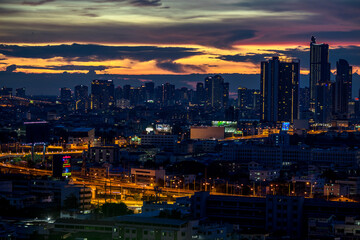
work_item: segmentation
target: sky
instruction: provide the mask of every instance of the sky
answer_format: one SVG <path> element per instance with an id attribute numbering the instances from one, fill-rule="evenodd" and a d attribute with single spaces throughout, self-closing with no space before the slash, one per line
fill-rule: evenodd
<path id="1" fill-rule="evenodd" d="M 165 76 L 171 82 L 183 75 L 183 79 L 176 87 L 180 87 L 188 77 L 187 87 L 193 87 L 192 81 L 203 81 L 203 75 L 219 73 L 240 77 L 238 82 L 233 84 L 233 89 L 239 86 L 255 86 L 258 81 L 253 77 L 259 74 L 261 62 L 275 55 L 300 59 L 303 85 L 307 84 L 309 64 L 309 42 L 312 35 L 316 36 L 318 43 L 328 43 L 330 47 L 330 60 L 333 72 L 336 68 L 336 61 L 340 58 L 346 59 L 352 67 L 357 80 L 360 66 L 360 0 L 354 0 L 213 0 L 59 0 L 0 0 L 0 84 L 18 88 L 27 80 L 25 86 L 35 93 L 37 87 L 43 91 L 55 92 L 62 83 L 76 85 L 80 77 L 86 79 L 111 77 L 137 86 L 144 81 L 156 81 L 151 76 Z M 64 73 L 73 77 L 73 82 L 65 81 Z M 199 74 L 199 79 L 193 79 L 191 74 Z"/>

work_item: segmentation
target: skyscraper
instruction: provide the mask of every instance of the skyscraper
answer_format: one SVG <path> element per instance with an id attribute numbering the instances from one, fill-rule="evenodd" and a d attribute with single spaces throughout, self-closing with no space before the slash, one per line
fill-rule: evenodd
<path id="1" fill-rule="evenodd" d="M 224 79 L 219 75 L 214 75 L 216 76 L 210 76 L 205 78 L 205 85 L 206 101 L 206 105 L 215 108 L 220 109 L 224 107 L 224 101 L 227 101 L 229 96 L 229 85 L 228 83 L 224 83 Z"/>
<path id="2" fill-rule="evenodd" d="M 162 84 L 162 105 L 165 106 L 171 106 L 175 104 L 175 85 L 173 85 L 169 83 L 164 83 L 166 84 Z"/>
<path id="3" fill-rule="evenodd" d="M 64 102 L 68 102 L 71 101 L 72 97 L 71 89 L 66 87 L 64 87 L 60 89 L 60 101 Z"/>
<path id="4" fill-rule="evenodd" d="M 76 103 L 75 108 L 76 110 L 85 111 L 89 108 L 89 102 L 88 91 L 88 87 L 84 85 L 79 85 L 75 86 L 75 99 Z"/>
<path id="5" fill-rule="evenodd" d="M 114 87 L 113 80 L 93 80 L 91 86 L 91 109 L 98 110 L 104 110 L 108 109 L 112 106 L 114 105 Z"/>
<path id="6" fill-rule="evenodd" d="M 310 107 L 311 111 L 315 112 L 315 121 L 321 123 L 326 123 L 330 121 L 331 113 L 331 89 L 330 74 L 329 51 L 329 45 L 323 43 L 317 45 L 315 37 L 312 37 L 310 44 L 310 77 L 309 81 L 310 91 Z"/>
<path id="7" fill-rule="evenodd" d="M 205 102 L 205 93 L 204 84 L 202 82 L 198 82 L 196 86 L 196 100 L 197 104 L 204 104 Z"/>
<path id="8" fill-rule="evenodd" d="M 6 87 L 2 87 L 1 89 L 0 87 L 0 96 L 12 96 L 12 90 L 14 89 Z"/>
<path id="9" fill-rule="evenodd" d="M 123 98 L 123 90 L 121 86 L 119 86 L 115 88 L 114 93 L 114 97 L 115 101 L 119 100 Z"/>
<path id="10" fill-rule="evenodd" d="M 130 92 L 131 86 L 127 84 L 128 85 L 124 85 L 123 88 L 123 98 L 126 99 L 130 100 Z"/>
<path id="11" fill-rule="evenodd" d="M 26 98 L 26 91 L 25 93 L 26 89 L 24 88 L 17 88 L 16 91 L 16 95 L 17 97 Z"/>
<path id="12" fill-rule="evenodd" d="M 348 117 L 348 107 L 350 100 L 351 102 L 352 94 L 352 68 L 347 61 L 343 59 L 339 59 L 339 61 L 337 61 L 337 70 L 335 88 L 335 101 L 334 112 L 337 118 L 343 119 Z"/>
<path id="13" fill-rule="evenodd" d="M 150 100 L 154 100 L 154 89 L 155 87 L 154 82 L 146 82 L 145 85 L 145 95 L 146 95 L 145 97 L 147 101 Z"/>
<path id="14" fill-rule="evenodd" d="M 239 87 L 238 90 L 238 104 L 237 104 L 239 109 L 242 110 L 244 110 L 246 107 L 246 96 L 247 98 L 246 94 L 247 88 Z"/>
<path id="15" fill-rule="evenodd" d="M 223 107 L 226 108 L 229 104 L 229 84 L 228 82 L 224 82 L 223 87 Z"/>
<path id="16" fill-rule="evenodd" d="M 262 62 L 261 65 L 261 87 L 262 109 L 261 120 L 268 122 L 292 122 L 296 119 L 298 119 L 299 109 L 298 98 L 299 78 L 300 64 L 298 60 L 285 59 L 280 61 L 278 57 L 273 57 L 271 60 Z"/>

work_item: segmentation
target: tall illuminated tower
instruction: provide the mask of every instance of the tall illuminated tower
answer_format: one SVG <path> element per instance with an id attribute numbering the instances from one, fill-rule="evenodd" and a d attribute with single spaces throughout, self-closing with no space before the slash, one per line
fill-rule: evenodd
<path id="1" fill-rule="evenodd" d="M 325 43 L 317 44 L 314 36 L 312 36 L 310 44 L 310 77 L 309 81 L 310 93 L 310 110 L 315 113 L 315 121 L 319 123 L 328 123 L 331 119 L 331 90 L 330 73 L 329 52 L 329 45 Z"/>
<path id="2" fill-rule="evenodd" d="M 262 102 L 261 107 L 262 111 L 261 117 L 262 121 L 269 122 L 292 122 L 299 117 L 299 106 L 298 102 L 299 84 L 299 77 L 300 65 L 299 60 L 284 59 L 280 61 L 278 57 L 274 57 L 270 60 L 261 62 L 261 98 Z"/>
<path id="3" fill-rule="evenodd" d="M 104 110 L 108 109 L 112 106 L 114 105 L 114 87 L 113 80 L 93 80 L 91 86 L 91 109 L 98 110 Z"/>
<path id="4" fill-rule="evenodd" d="M 337 70 L 335 88 L 335 103 L 334 110 L 336 117 L 341 119 L 343 118 L 347 118 L 348 116 L 348 109 L 349 101 L 351 101 L 352 93 L 352 68 L 347 61 L 343 59 L 339 59 L 339 61 L 337 61 Z"/>
<path id="5" fill-rule="evenodd" d="M 229 83 L 224 83 L 224 79 L 219 75 L 214 75 L 216 76 L 210 76 L 205 78 L 205 85 L 206 101 L 206 105 L 211 107 L 214 108 L 220 109 L 227 105 L 228 100 L 229 96 Z"/>
<path id="6" fill-rule="evenodd" d="M 75 87 L 75 93 L 74 95 L 76 103 L 76 110 L 84 111 L 88 109 L 89 107 L 88 87 L 84 85 L 78 85 L 76 86 Z"/>

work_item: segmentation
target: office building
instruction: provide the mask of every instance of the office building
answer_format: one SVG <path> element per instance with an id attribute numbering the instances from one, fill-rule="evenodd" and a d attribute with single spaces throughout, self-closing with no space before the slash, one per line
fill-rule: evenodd
<path id="1" fill-rule="evenodd" d="M 225 127 L 220 127 L 200 126 L 192 126 L 190 129 L 190 139 L 224 139 L 225 137 Z"/>
<path id="2" fill-rule="evenodd" d="M 89 158 L 91 162 L 102 163 L 106 163 L 104 162 L 111 163 L 119 163 L 120 161 L 120 147 L 116 145 L 108 145 L 110 146 L 91 147 L 88 153 L 89 154 L 88 157 Z"/>
<path id="3" fill-rule="evenodd" d="M 60 101 L 63 102 L 68 102 L 72 100 L 72 96 L 71 89 L 66 87 L 64 87 L 60 89 Z"/>
<path id="4" fill-rule="evenodd" d="M 162 84 L 162 95 L 161 99 L 162 103 L 162 106 L 171 106 L 175 104 L 175 85 L 173 85 L 169 83 L 164 83 L 166 84 Z"/>
<path id="5" fill-rule="evenodd" d="M 298 60 L 293 60 L 287 59 L 281 60 L 277 57 L 273 57 L 271 60 L 262 62 L 261 65 L 261 84 L 262 108 L 261 120 L 267 122 L 292 122 L 296 119 L 298 119 L 299 111 L 298 97 L 300 64 Z"/>
<path id="6" fill-rule="evenodd" d="M 165 170 L 163 169 L 153 169 L 135 168 L 131 168 L 131 175 L 133 179 L 133 182 L 137 184 L 149 185 L 153 184 L 154 185 L 158 183 L 160 181 L 165 181 Z"/>
<path id="7" fill-rule="evenodd" d="M 93 80 L 91 86 L 91 109 L 96 110 L 106 110 L 113 106 L 114 104 L 114 85 L 112 80 Z"/>
<path id="8" fill-rule="evenodd" d="M 328 123 L 331 119 L 331 92 L 330 73 L 329 52 L 329 45 L 322 43 L 317 45 L 315 37 L 312 37 L 310 44 L 310 77 L 309 81 L 310 91 L 310 107 L 311 111 L 315 113 L 315 121 L 319 123 Z"/>
<path id="9" fill-rule="evenodd" d="M 0 89 L 0 96 L 12 96 L 12 91 L 13 89 L 11 88 L 3 87 L 1 88 Z"/>
<path id="10" fill-rule="evenodd" d="M 224 161 L 242 164 L 248 164 L 251 162 L 255 162 L 268 169 L 277 169 L 294 164 L 312 165 L 321 166 L 335 166 L 339 168 L 351 169 L 360 167 L 357 159 L 360 157 L 360 150 L 354 150 L 338 147 L 339 148 L 334 147 L 326 149 L 312 148 L 305 148 L 298 146 L 290 146 L 282 145 L 276 146 L 260 145 L 239 143 L 233 142 L 235 143 L 224 143 L 222 150 L 222 157 Z"/>
<path id="11" fill-rule="evenodd" d="M 228 82 L 224 82 L 223 87 L 223 107 L 226 108 L 229 106 L 229 84 Z"/>
<path id="12" fill-rule="evenodd" d="M 332 216 L 339 218 L 354 217 L 358 216 L 359 203 L 327 201 L 323 199 L 315 199 L 296 196 L 290 196 L 268 195 L 265 197 L 252 197 L 217 195 L 212 195 L 208 192 L 196 192 L 191 198 L 191 208 L 194 219 L 202 219 L 206 218 L 209 221 L 223 224 L 227 223 L 236 225 L 240 231 L 257 231 L 261 232 L 265 230 L 270 233 L 276 233 L 280 236 L 286 236 L 290 239 L 307 239 L 307 231 L 304 231 L 308 225 L 309 221 L 314 218 L 328 218 Z M 278 239 L 284 239 L 279 237 Z"/>
<path id="13" fill-rule="evenodd" d="M 16 97 L 26 98 L 26 95 L 25 90 L 27 89 L 23 88 L 17 88 L 16 91 Z"/>
<path id="14" fill-rule="evenodd" d="M 206 104 L 207 106 L 218 109 L 222 109 L 227 103 L 229 96 L 229 85 L 228 83 L 224 83 L 224 79 L 219 75 L 214 75 L 216 76 L 210 76 L 205 78 L 205 84 Z"/>
<path id="15" fill-rule="evenodd" d="M 114 92 L 114 96 L 115 102 L 116 102 L 121 99 L 123 99 L 123 90 L 121 86 L 119 86 L 115 88 Z"/>
<path id="16" fill-rule="evenodd" d="M 153 82 L 146 82 L 145 85 L 145 94 L 146 98 L 145 96 L 146 101 L 153 100 L 154 100 L 155 88 L 155 86 Z"/>
<path id="17" fill-rule="evenodd" d="M 196 86 L 196 100 L 197 104 L 204 104 L 206 99 L 206 95 L 204 85 L 202 82 L 198 82 Z"/>
<path id="18" fill-rule="evenodd" d="M 95 137 L 95 129 L 93 128 L 85 128 L 81 127 L 79 128 L 75 128 L 68 132 L 68 143 L 72 144 L 81 145 L 93 145 Z"/>
<path id="19" fill-rule="evenodd" d="M 89 106 L 88 87 L 83 85 L 79 85 L 75 86 L 75 95 L 76 107 L 75 105 L 76 110 L 86 111 L 89 107 Z"/>
<path id="20" fill-rule="evenodd" d="M 144 135 L 140 135 L 141 141 L 141 145 L 145 145 L 154 146 L 160 148 L 164 148 L 169 150 L 173 150 L 176 144 L 177 138 L 177 136 L 173 135 L 153 134 L 142 134 Z"/>
<path id="21" fill-rule="evenodd" d="M 335 101 L 334 112 L 337 119 L 345 119 L 348 117 L 349 113 L 349 102 L 351 101 L 352 97 L 352 68 L 347 61 L 343 59 L 339 59 L 339 61 L 337 61 L 337 67 L 335 89 L 335 95 L 334 97 Z"/>
<path id="22" fill-rule="evenodd" d="M 124 85 L 123 88 L 123 98 L 126 99 L 130 100 L 130 92 L 131 86 L 127 84 L 128 85 Z"/>
<path id="23" fill-rule="evenodd" d="M 34 122 L 24 122 L 24 124 L 26 128 L 26 141 L 27 143 L 31 143 L 48 142 L 50 138 L 50 127 L 48 122 L 46 121 L 38 121 Z"/>
<path id="24" fill-rule="evenodd" d="M 245 104 L 247 104 L 246 93 L 247 88 L 239 87 L 238 90 L 238 104 L 237 104 L 239 109 L 242 110 L 244 110 L 245 109 L 247 105 Z"/>

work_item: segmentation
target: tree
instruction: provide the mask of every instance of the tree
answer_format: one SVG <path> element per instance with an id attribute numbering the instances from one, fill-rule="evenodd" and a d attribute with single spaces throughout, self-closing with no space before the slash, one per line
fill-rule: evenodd
<path id="1" fill-rule="evenodd" d="M 128 209 L 127 205 L 126 204 L 121 202 L 122 203 L 106 203 L 101 206 L 101 210 L 105 217 L 121 216 L 122 215 L 133 214 L 133 211 Z"/>

